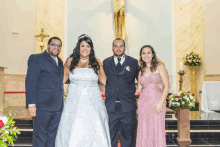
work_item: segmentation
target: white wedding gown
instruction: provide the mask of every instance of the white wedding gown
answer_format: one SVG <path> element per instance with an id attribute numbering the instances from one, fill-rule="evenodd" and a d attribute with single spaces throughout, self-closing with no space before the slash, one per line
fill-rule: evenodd
<path id="1" fill-rule="evenodd" d="M 78 68 L 73 70 L 74 71 L 69 73 L 69 78 L 71 82 L 68 88 L 68 94 L 66 99 L 64 103 L 64 107 L 58 129 L 56 138 L 55 147 L 111 147 L 110 135 L 109 132 L 108 117 L 105 105 L 100 92 L 98 84 L 98 76 L 92 68 Z"/>

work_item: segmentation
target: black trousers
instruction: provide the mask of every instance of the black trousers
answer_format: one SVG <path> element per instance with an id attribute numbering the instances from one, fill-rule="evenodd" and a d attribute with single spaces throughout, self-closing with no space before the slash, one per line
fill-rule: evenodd
<path id="1" fill-rule="evenodd" d="M 109 119 L 110 135 L 111 139 L 111 143 L 112 147 L 117 147 L 118 145 L 118 143 L 119 131 L 120 133 L 121 147 L 135 147 L 136 145 L 137 124 L 137 119 L 136 110 L 128 112 L 122 113 L 121 105 L 120 103 L 116 103 L 116 105 L 115 112 L 108 112 Z"/>
<path id="2" fill-rule="evenodd" d="M 47 111 L 37 111 L 35 117 L 33 117 L 33 147 L 55 147 L 55 140 L 60 119 L 62 111 L 57 111 L 53 112 Z"/>

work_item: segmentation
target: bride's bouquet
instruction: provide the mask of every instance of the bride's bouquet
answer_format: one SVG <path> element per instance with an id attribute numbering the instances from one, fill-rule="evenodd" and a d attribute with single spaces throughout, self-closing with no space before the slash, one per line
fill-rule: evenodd
<path id="1" fill-rule="evenodd" d="M 8 147 L 8 144 L 14 145 L 14 143 L 13 143 L 15 139 L 14 138 L 18 137 L 15 135 L 20 134 L 20 132 L 18 128 L 14 126 L 15 122 L 12 117 L 9 111 L 9 117 L 4 116 L 0 117 L 0 147 Z"/>
<path id="2" fill-rule="evenodd" d="M 193 96 L 195 95 L 190 93 L 190 92 L 181 91 L 177 93 L 176 91 L 174 94 L 170 95 L 169 100 L 169 107 L 178 108 L 185 108 L 183 107 L 195 108 L 195 100 Z"/>

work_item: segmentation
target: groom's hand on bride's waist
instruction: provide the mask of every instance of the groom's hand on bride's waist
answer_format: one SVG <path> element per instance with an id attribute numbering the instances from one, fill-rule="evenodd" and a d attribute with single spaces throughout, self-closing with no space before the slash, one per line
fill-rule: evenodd
<path id="1" fill-rule="evenodd" d="M 35 117 L 36 115 L 36 106 L 29 106 L 28 109 L 29 114 L 31 117 Z"/>

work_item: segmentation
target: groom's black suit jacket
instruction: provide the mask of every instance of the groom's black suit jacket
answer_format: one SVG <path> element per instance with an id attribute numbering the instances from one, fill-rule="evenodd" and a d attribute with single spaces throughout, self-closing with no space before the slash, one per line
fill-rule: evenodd
<path id="1" fill-rule="evenodd" d="M 53 111 L 57 111 L 62 110 L 63 106 L 63 64 L 62 60 L 58 57 L 58 67 L 55 61 L 49 54 L 46 50 L 44 53 L 31 55 L 29 58 L 28 63 L 28 67 L 25 84 L 26 92 L 26 106 L 28 109 L 28 104 L 35 104 L 37 109 L 38 110 Z"/>
<path id="2" fill-rule="evenodd" d="M 115 110 L 116 98 L 120 100 L 122 108 L 122 113 L 132 111 L 137 109 L 135 94 L 136 90 L 135 85 L 135 78 L 138 79 L 138 74 L 139 70 L 138 61 L 135 59 L 131 57 L 126 55 L 124 63 L 122 65 L 121 69 L 119 73 L 116 70 L 116 66 L 114 61 L 114 57 L 112 56 L 104 60 L 103 63 L 104 70 L 106 74 L 107 78 L 106 87 L 105 91 L 106 99 L 105 103 L 106 105 L 107 111 L 112 112 L 116 111 Z"/>

